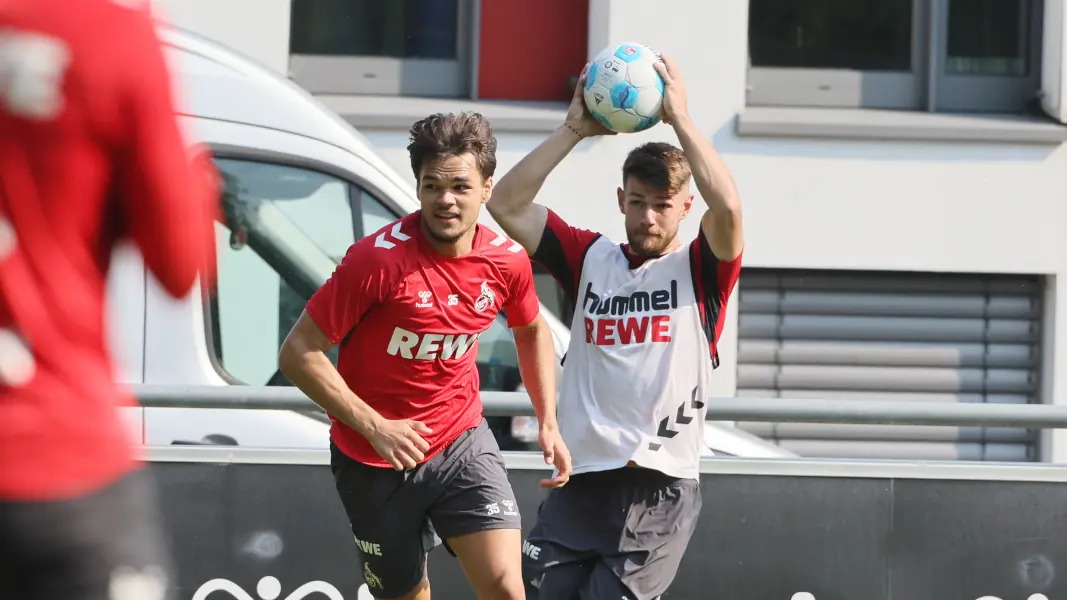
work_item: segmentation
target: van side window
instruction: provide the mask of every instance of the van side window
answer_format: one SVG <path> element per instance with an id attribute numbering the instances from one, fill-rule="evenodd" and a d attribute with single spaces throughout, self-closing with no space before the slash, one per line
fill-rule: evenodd
<path id="1" fill-rule="evenodd" d="M 282 165 L 241 160 L 221 159 L 215 160 L 223 179 L 222 209 L 223 223 L 216 223 L 217 284 L 210 300 L 215 357 L 225 372 L 239 382 L 256 385 L 288 384 L 276 371 L 279 346 L 302 311 L 308 298 L 326 279 L 357 236 L 352 199 L 362 191 L 344 180 L 315 171 Z M 329 354 L 336 365 L 336 348 Z"/>
<path id="2" fill-rule="evenodd" d="M 364 235 L 371 235 L 400 217 L 381 204 L 380 202 L 367 192 L 363 191 L 360 197 L 360 204 L 362 224 L 362 230 Z"/>

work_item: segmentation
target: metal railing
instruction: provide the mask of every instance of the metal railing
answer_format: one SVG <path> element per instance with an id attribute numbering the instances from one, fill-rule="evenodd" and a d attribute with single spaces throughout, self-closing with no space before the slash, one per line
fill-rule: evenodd
<path id="1" fill-rule="evenodd" d="M 707 419 L 714 421 L 743 421 L 960 426 L 1029 428 L 1035 429 L 1067 428 L 1067 406 L 1028 404 L 999 404 L 904 402 L 769 398 L 727 398 L 711 397 L 707 404 Z M 294 387 L 232 386 L 133 385 L 132 389 L 144 407 L 235 409 L 312 411 L 320 409 L 301 392 Z M 486 416 L 526 416 L 534 414 L 528 396 L 520 392 L 482 392 L 481 396 Z"/>

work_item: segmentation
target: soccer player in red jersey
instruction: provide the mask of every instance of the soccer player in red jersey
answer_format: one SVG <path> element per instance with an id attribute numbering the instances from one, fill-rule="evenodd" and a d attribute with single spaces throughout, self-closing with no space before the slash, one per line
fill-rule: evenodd
<path id="1" fill-rule="evenodd" d="M 327 283 L 313 296 L 281 348 L 279 364 L 283 374 L 332 416 L 332 471 L 363 561 L 363 578 L 376 598 L 429 599 L 430 590 L 424 567 L 437 535 L 460 561 L 479 599 L 522 600 L 520 515 L 497 444 L 483 418 L 476 361 L 478 338 L 502 310 L 514 334 L 521 374 L 537 414 L 546 462 L 555 464 L 559 475 L 541 485 L 555 488 L 567 482 L 571 458 L 559 435 L 555 417 L 554 349 L 549 328 L 540 315 L 529 259 L 519 244 L 477 223 L 481 207 L 491 197 L 496 143 L 488 123 L 480 114 L 433 114 L 412 126 L 409 152 L 422 209 L 354 243 Z M 337 343 L 341 346 L 336 370 L 325 354 Z"/>
<path id="2" fill-rule="evenodd" d="M 218 201 L 208 171 L 193 164 L 175 119 L 169 78 L 147 6 L 108 0 L 8 0 L 0 3 L 0 568 L 0 597 L 24 600 L 156 600 L 166 597 L 168 560 L 156 512 L 153 483 L 138 464 L 118 413 L 119 406 L 135 403 L 129 392 L 113 381 L 113 367 L 106 344 L 105 285 L 113 245 L 125 238 L 137 243 L 148 267 L 167 291 L 178 298 L 191 290 L 212 243 L 211 203 Z"/>

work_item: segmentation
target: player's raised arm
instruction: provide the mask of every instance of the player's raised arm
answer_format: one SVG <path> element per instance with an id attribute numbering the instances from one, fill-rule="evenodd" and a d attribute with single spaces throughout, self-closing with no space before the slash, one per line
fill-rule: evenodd
<path id="1" fill-rule="evenodd" d="M 580 76 L 563 125 L 556 129 L 549 137 L 504 175 L 497 183 L 487 206 L 490 213 L 510 237 L 522 244 L 531 256 L 536 252 L 544 231 L 547 217 L 547 210 L 533 201 L 550 173 L 583 138 L 614 134 L 593 118 L 586 107 L 583 92 L 587 66 Z"/>
<path id="2" fill-rule="evenodd" d="M 125 126 L 117 153 L 116 185 L 123 212 L 127 219 L 127 232 L 137 244 L 148 267 L 167 291 L 174 296 L 182 296 L 188 292 L 201 269 L 207 267 L 213 240 L 213 217 L 218 207 L 217 174 L 205 150 L 197 156 L 184 143 L 179 130 L 172 98 L 172 86 L 163 58 L 161 46 L 147 8 L 129 9 L 123 32 L 112 32 L 124 40 L 124 59 L 133 63 L 119 73 L 126 78 L 120 95 Z"/>
<path id="3" fill-rule="evenodd" d="M 701 230 L 716 258 L 723 262 L 730 262 L 740 256 L 744 245 L 742 226 L 742 211 L 738 191 L 726 166 L 716 151 L 689 116 L 687 109 L 686 88 L 677 64 L 669 56 L 662 56 L 663 63 L 654 65 L 664 80 L 664 119 L 673 127 L 692 170 L 694 181 L 708 208 L 701 220 Z"/>

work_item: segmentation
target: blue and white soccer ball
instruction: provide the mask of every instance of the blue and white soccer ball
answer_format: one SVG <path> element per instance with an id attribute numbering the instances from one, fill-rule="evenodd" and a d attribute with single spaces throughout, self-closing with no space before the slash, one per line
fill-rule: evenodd
<path id="1" fill-rule="evenodd" d="M 620 133 L 629 133 L 646 130 L 659 122 L 665 85 L 662 78 L 652 65 L 661 61 L 658 53 L 643 45 L 635 43 L 623 43 L 616 46 L 610 46 L 598 53 L 589 66 L 585 81 L 584 100 L 591 114 L 607 128 Z"/>

